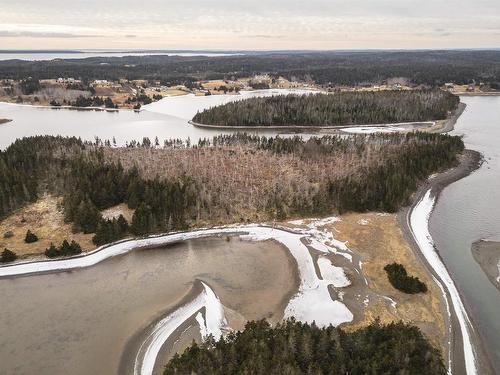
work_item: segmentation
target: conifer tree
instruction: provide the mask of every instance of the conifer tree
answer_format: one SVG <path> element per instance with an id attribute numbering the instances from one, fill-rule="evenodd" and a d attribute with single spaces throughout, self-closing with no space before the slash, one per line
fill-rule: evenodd
<path id="1" fill-rule="evenodd" d="M 38 241 L 38 237 L 33 233 L 29 230 L 28 230 L 25 237 L 25 242 L 28 243 L 33 243 Z"/>

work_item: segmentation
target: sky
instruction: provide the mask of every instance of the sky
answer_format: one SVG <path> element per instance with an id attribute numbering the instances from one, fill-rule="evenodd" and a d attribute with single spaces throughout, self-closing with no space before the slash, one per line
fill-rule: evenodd
<path id="1" fill-rule="evenodd" d="M 500 0 L 250 0 L 35 0 L 0 0 L 0 49 L 207 49 L 230 50 L 309 49 L 430 48 L 500 48 Z"/>

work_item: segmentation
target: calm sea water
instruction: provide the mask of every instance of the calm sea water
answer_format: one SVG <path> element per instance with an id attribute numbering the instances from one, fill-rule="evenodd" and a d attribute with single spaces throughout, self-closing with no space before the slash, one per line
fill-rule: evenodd
<path id="1" fill-rule="evenodd" d="M 443 192 L 430 219 L 430 230 L 440 254 L 453 277 L 463 297 L 471 315 L 485 342 L 496 372 L 500 374 L 500 293 L 490 282 L 472 256 L 471 244 L 477 240 L 500 235 L 500 97 L 462 97 L 462 101 L 467 104 L 467 108 L 455 127 L 454 135 L 463 135 L 466 147 L 481 152 L 484 156 L 485 162 L 480 169 L 469 176 L 450 185 Z"/>
<path id="2" fill-rule="evenodd" d="M 139 113 L 129 110 L 115 111 L 111 112 L 103 111 L 59 109 L 44 108 L 0 103 L 0 118 L 13 119 L 10 123 L 0 124 L 0 149 L 4 149 L 18 138 L 35 135 L 52 135 L 75 136 L 80 137 L 85 140 L 93 140 L 97 137 L 111 140 L 114 136 L 119 146 L 133 140 L 141 141 L 143 137 L 148 137 L 153 141 L 157 136 L 160 141 L 177 138 L 184 139 L 190 138 L 192 142 L 197 142 L 201 138 L 209 138 L 222 133 L 233 133 L 237 131 L 222 132 L 221 130 L 196 128 L 188 123 L 198 111 L 227 102 L 255 96 L 265 96 L 283 94 L 308 92 L 303 90 L 262 90 L 260 91 L 242 92 L 241 95 L 226 95 L 198 96 L 190 95 L 164 98 L 160 101 L 143 107 L 144 110 Z M 276 135 L 276 131 L 263 131 L 253 132 L 265 135 Z M 280 134 L 286 134 L 285 130 Z"/>

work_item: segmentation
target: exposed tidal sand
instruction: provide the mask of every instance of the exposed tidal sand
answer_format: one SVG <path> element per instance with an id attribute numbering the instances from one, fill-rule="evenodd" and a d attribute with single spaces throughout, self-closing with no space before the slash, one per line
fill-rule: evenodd
<path id="1" fill-rule="evenodd" d="M 485 240 L 481 240 L 472 244 L 472 252 L 473 256 L 476 261 L 481 267 L 491 282 L 496 288 L 500 290 L 500 242 Z"/>
<path id="2" fill-rule="evenodd" d="M 107 280 L 94 274 L 115 262 L 127 260 L 125 280 L 119 287 L 148 290 L 145 296 L 135 296 L 133 303 L 127 299 L 135 294 L 133 292 L 120 302 L 114 300 L 121 294 L 112 292 L 111 305 L 104 299 L 97 307 L 106 311 L 93 311 L 105 324 L 85 327 L 84 331 L 97 329 L 92 346 L 86 352 L 81 350 L 89 340 L 89 336 L 82 333 L 80 342 L 54 350 L 65 352 L 77 374 L 90 369 L 81 363 L 92 359 L 92 369 L 116 371 L 118 364 L 112 360 L 121 352 L 119 373 L 152 374 L 161 373 L 162 366 L 174 352 L 181 350 L 193 339 L 199 340 L 208 333 L 220 334 L 222 329 L 240 329 L 247 320 L 267 318 L 273 322 L 292 316 L 302 321 L 316 322 L 319 326 L 352 324 L 352 328 L 367 324 L 366 312 L 381 305 L 386 309 L 397 310 L 399 301 L 371 287 L 363 269 L 364 255 L 353 251 L 339 234 L 336 226 L 345 223 L 344 231 L 348 233 L 355 227 L 369 227 L 372 219 L 365 215 L 351 221 L 335 218 L 296 220 L 275 228 L 256 225 L 223 227 L 122 242 L 107 247 L 83 257 L 60 261 L 23 263 L 8 267 L 0 267 L 0 276 L 29 274 L 35 272 L 57 272 L 43 275 L 5 279 L 9 282 L 37 281 L 36 286 L 48 284 L 39 278 L 55 278 L 54 285 L 48 285 L 58 291 L 66 286 L 66 279 L 61 286 L 57 279 L 67 276 L 74 288 L 61 294 L 82 290 L 90 296 L 92 292 L 87 290 L 88 282 L 78 278 L 86 274 L 97 278 L 94 283 L 106 282 L 106 287 L 113 289 L 112 271 Z M 273 244 L 284 251 L 286 261 L 271 262 L 256 251 L 249 259 L 244 257 L 243 243 L 253 247 L 257 244 Z M 179 265 L 179 259 L 198 259 L 200 252 L 184 247 L 197 241 L 219 241 L 204 249 L 209 256 L 197 264 Z M 33 325 L 28 312 L 25 317 L 27 328 L 35 331 L 42 326 L 56 327 L 63 340 L 67 340 L 69 327 L 52 322 Z M 157 269 L 143 269 L 150 262 L 138 261 L 135 257 L 156 252 L 173 257 L 153 262 Z M 236 241 L 239 245 L 232 255 L 239 259 L 233 263 L 218 255 L 225 244 L 232 244 L 232 250 Z M 66 306 L 50 306 L 44 308 L 55 309 L 54 321 L 58 322 L 57 314 L 74 315 Z M 119 330 L 120 320 L 116 319 L 116 313 L 126 319 L 142 316 Z M 276 267 L 287 268 L 282 274 L 282 283 L 276 283 Z M 232 236 L 228 241 L 208 237 L 217 235 Z M 406 319 L 397 314 L 390 321 L 402 319 L 415 323 L 412 317 Z M 46 354 L 47 348 L 42 346 L 39 350 L 39 358 Z M 135 305 L 149 296 L 150 300 L 141 303 L 142 310 Z M 70 327 L 79 326 L 80 320 L 76 313 L 76 321 Z M 28 343 L 27 334 L 18 344 Z M 75 304 L 89 302 L 79 297 Z M 104 333 L 107 339 L 100 341 L 98 336 Z M 46 341 L 51 342 L 52 333 L 46 335 Z M 250 275 L 243 278 L 242 268 Z M 31 355 L 31 346 L 23 351 Z M 53 365 L 60 366 L 62 358 L 58 360 Z M 73 270 L 71 275 L 60 270 Z M 114 341 L 107 341 L 114 334 Z M 0 287 L 6 284 L 0 279 Z M 85 322 L 92 321 L 87 315 Z M 252 258 L 257 267 L 252 267 Z M 43 310 L 43 301 L 38 301 Z M 133 250 L 141 247 L 150 249 Z M 388 253 L 383 247 L 381 253 Z M 99 285 L 97 295 L 102 291 Z M 80 359 L 78 363 L 71 362 Z"/>
<path id="3" fill-rule="evenodd" d="M 130 337 L 143 330 L 153 321 L 164 316 L 181 301 L 192 288 L 195 279 L 206 281 L 228 308 L 236 310 L 246 319 L 267 318 L 274 322 L 282 318 L 285 304 L 298 287 L 295 266 L 286 249 L 275 242 L 268 241 L 253 243 L 233 237 L 229 240 L 214 238 L 196 239 L 162 248 L 140 250 L 108 259 L 90 268 L 25 277 L 0 279 L 0 293 L 2 300 L 0 307 L 0 354 L 3 374 L 116 374 L 123 351 Z"/>

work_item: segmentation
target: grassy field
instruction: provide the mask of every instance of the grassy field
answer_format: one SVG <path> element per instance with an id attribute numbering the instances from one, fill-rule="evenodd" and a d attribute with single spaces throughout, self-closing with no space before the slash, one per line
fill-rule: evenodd
<path id="1" fill-rule="evenodd" d="M 396 308 L 381 302 L 368 304 L 365 310 L 364 319 L 356 324 L 350 325 L 348 329 L 355 329 L 366 326 L 379 317 L 382 323 L 402 320 L 419 326 L 435 345 L 440 347 L 445 354 L 445 325 L 440 296 L 440 290 L 414 254 L 405 239 L 397 221 L 397 214 L 391 214 L 366 213 L 367 214 L 347 214 L 342 216 L 342 220 L 333 224 L 331 230 L 337 240 L 348 241 L 348 247 L 361 254 L 363 261 L 363 270 L 368 282 L 368 287 L 377 293 L 390 297 L 397 303 Z M 403 293 L 392 287 L 383 268 L 385 265 L 394 262 L 400 263 L 404 265 L 410 275 L 418 276 L 430 288 L 426 294 L 412 295 Z"/>

